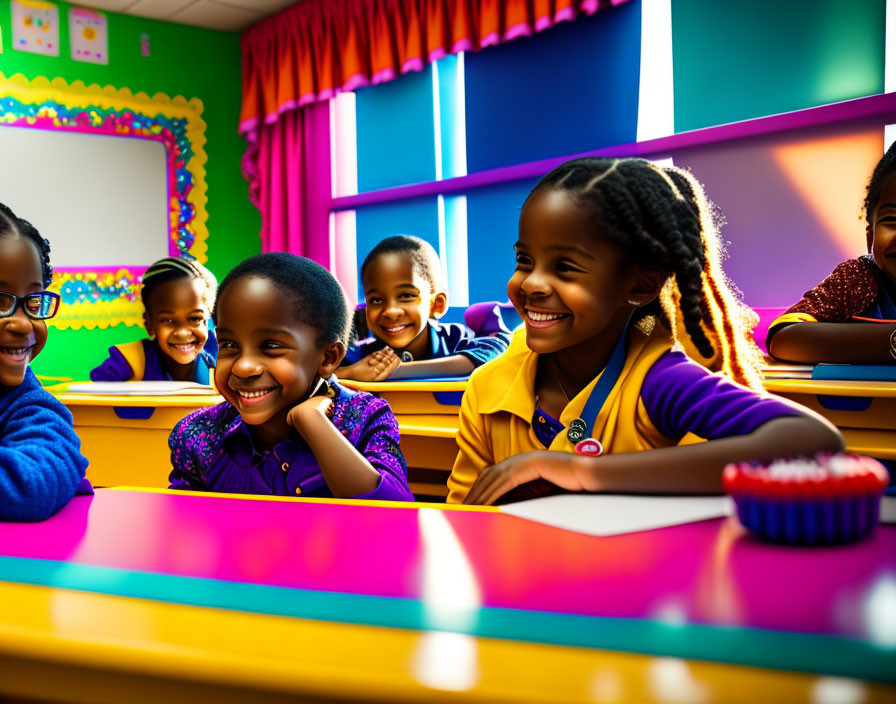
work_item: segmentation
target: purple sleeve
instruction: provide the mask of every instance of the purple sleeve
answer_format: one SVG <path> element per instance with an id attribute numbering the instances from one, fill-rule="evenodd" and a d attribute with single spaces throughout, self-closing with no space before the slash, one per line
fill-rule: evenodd
<path id="1" fill-rule="evenodd" d="M 718 374 L 714 374 L 679 351 L 672 351 L 660 358 L 646 375 L 642 388 L 641 397 L 648 415 L 659 432 L 671 438 L 681 438 L 689 432 L 707 440 L 749 434 L 768 421 L 778 417 L 801 415 L 797 409 L 769 395 L 757 393 Z"/>
<path id="2" fill-rule="evenodd" d="M 172 470 L 169 476 L 169 489 L 208 490 L 204 469 L 219 452 L 219 436 L 217 419 L 218 411 L 224 404 L 217 406 L 199 409 L 189 414 L 178 422 L 170 434 L 168 442 L 171 453 L 170 458 Z"/>
<path id="3" fill-rule="evenodd" d="M 94 382 L 107 381 L 128 381 L 132 379 L 133 375 L 133 371 L 121 352 L 115 347 L 109 347 L 109 357 L 102 364 L 90 371 L 90 380 Z"/>
<path id="4" fill-rule="evenodd" d="M 372 492 L 351 498 L 371 500 L 414 501 L 408 485 L 406 463 L 400 448 L 398 423 L 387 402 L 378 398 L 371 398 L 362 411 L 364 415 L 360 434 L 355 446 L 358 450 L 380 474 L 380 482 Z"/>

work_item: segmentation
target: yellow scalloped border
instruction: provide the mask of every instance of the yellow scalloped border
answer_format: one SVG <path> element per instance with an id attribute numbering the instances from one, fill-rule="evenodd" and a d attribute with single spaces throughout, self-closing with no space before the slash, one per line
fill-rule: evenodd
<path id="1" fill-rule="evenodd" d="M 193 153 L 185 168 L 192 173 L 193 185 L 187 197 L 195 212 L 190 224 L 195 239 L 188 252 L 203 264 L 207 261 L 207 198 L 205 137 L 206 123 L 202 118 L 203 102 L 197 98 L 187 99 L 179 95 L 172 98 L 160 92 L 151 97 L 144 92 L 132 93 L 129 89 L 95 84 L 87 85 L 80 80 L 70 84 L 58 77 L 51 80 L 41 75 L 30 80 L 20 73 L 9 77 L 0 72 L 0 97 L 11 97 L 24 104 L 39 105 L 53 101 L 70 109 L 91 106 L 118 112 L 128 111 L 151 118 L 156 115 L 186 120 L 186 133 Z M 79 329 L 105 328 L 116 325 L 142 325 L 143 308 L 139 301 L 109 302 L 67 304 L 57 317 L 49 321 L 53 327 Z"/>

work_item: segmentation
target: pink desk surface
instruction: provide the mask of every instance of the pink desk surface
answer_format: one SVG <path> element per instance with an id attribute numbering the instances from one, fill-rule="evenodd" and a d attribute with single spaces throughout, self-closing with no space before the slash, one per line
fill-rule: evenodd
<path id="1" fill-rule="evenodd" d="M 416 504 L 401 505 L 250 499 L 159 491 L 99 490 L 94 497 L 78 497 L 50 520 L 35 524 L 0 524 L 0 579 L 210 606 L 402 627 L 436 627 L 488 636 L 669 654 L 792 669 L 823 671 L 895 681 L 896 638 L 892 607 L 896 592 L 896 527 L 882 525 L 870 538 L 851 546 L 803 549 L 762 544 L 747 536 L 734 519 L 715 520 L 608 538 L 573 533 L 490 511 L 447 510 Z M 285 590 L 301 590 L 285 612 L 274 605 Z M 796 649 L 803 651 L 796 662 L 767 662 L 774 650 L 781 658 Z M 241 590 L 231 603 L 223 588 Z M 830 656 L 849 665 L 830 665 Z M 432 605 L 442 614 L 433 622 Z"/>

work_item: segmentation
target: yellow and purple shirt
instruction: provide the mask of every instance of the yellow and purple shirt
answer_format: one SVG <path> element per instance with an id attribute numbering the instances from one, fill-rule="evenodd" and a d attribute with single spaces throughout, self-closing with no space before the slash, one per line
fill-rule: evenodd
<path id="1" fill-rule="evenodd" d="M 226 402 L 215 406 L 200 409 L 188 415 L 175 426 L 169 438 L 173 470 L 169 476 L 170 488 L 231 493 L 289 496 L 332 497 L 313 453 L 301 437 L 283 441 L 267 452 L 256 451 L 248 428 L 232 405 Z M 398 423 L 387 402 L 368 393 L 346 389 L 331 378 L 328 383 L 338 391 L 327 414 L 331 421 L 380 474 L 380 482 L 373 492 L 350 498 L 409 501 L 413 500 L 407 481 L 407 468 L 399 443 Z"/>
<path id="2" fill-rule="evenodd" d="M 748 434 L 775 417 L 799 415 L 800 411 L 783 400 L 742 387 L 721 374 L 712 373 L 672 347 L 671 335 L 658 323 L 648 333 L 637 326 L 631 327 L 627 354 L 623 369 L 594 423 L 592 437 L 600 441 L 606 453 L 624 453 L 671 446 L 687 442 Z M 515 334 L 506 353 L 473 373 L 462 401 L 457 442 L 460 449 L 449 480 L 449 504 L 462 502 L 482 470 L 511 456 L 535 450 L 576 451 L 564 430 L 580 416 L 600 374 L 569 402 L 558 420 L 537 410 L 534 389 L 538 357 L 526 344 L 524 329 Z"/>

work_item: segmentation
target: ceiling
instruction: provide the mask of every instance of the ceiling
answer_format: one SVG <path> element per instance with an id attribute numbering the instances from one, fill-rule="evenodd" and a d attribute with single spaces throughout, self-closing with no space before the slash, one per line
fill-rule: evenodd
<path id="1" fill-rule="evenodd" d="M 300 0 L 73 0 L 73 5 L 172 22 L 225 31 L 239 31 L 260 20 L 298 2 Z"/>

